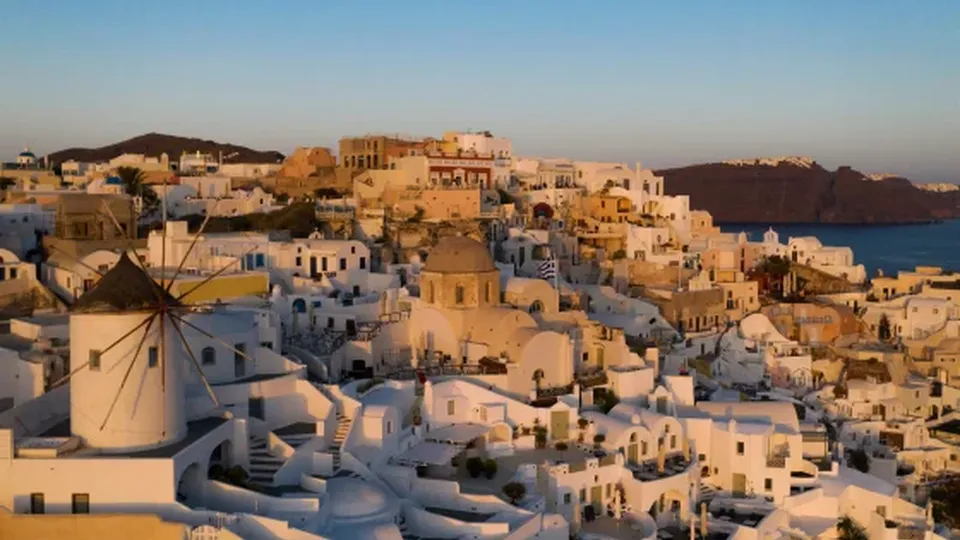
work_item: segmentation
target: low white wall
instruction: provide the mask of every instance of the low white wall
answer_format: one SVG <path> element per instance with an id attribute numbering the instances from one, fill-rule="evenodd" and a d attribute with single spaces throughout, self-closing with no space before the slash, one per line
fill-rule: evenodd
<path id="1" fill-rule="evenodd" d="M 288 516 L 292 514 L 298 514 L 304 517 L 308 517 L 319 511 L 320 505 L 319 497 L 274 497 L 213 480 L 205 480 L 204 493 L 204 502 L 207 507 L 230 513 L 251 513 L 269 516 L 273 515 Z"/>
<path id="2" fill-rule="evenodd" d="M 407 505 L 404 510 L 404 515 L 410 528 L 419 533 L 442 537 L 452 537 L 460 539 L 478 539 L 498 535 L 506 535 L 509 531 L 509 523 L 473 522 L 467 522 L 433 513 L 412 505 Z"/>

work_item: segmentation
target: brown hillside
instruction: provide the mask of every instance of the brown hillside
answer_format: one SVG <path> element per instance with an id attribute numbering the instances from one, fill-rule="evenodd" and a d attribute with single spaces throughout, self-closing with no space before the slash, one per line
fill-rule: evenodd
<path id="1" fill-rule="evenodd" d="M 875 181 L 848 167 L 842 167 L 832 173 L 814 162 L 808 165 L 782 162 L 777 165 L 732 165 L 720 163 L 706 164 L 655 171 L 665 178 L 665 191 L 670 195 L 687 194 L 691 196 L 691 207 L 709 210 L 716 221 L 722 223 L 826 223 L 849 224 L 926 222 L 960 216 L 958 205 L 960 198 L 954 193 L 937 193 L 918 189 L 906 179 L 897 178 Z"/>
<path id="2" fill-rule="evenodd" d="M 159 157 L 165 152 L 171 160 L 176 160 L 184 152 L 199 152 L 217 155 L 222 151 L 224 163 L 278 163 L 283 161 L 284 155 L 275 151 L 259 151 L 237 145 L 207 140 L 155 133 L 149 133 L 99 148 L 74 148 L 57 151 L 48 156 L 53 165 L 70 160 L 85 162 L 104 162 L 126 153 L 141 154 L 152 157 Z"/>

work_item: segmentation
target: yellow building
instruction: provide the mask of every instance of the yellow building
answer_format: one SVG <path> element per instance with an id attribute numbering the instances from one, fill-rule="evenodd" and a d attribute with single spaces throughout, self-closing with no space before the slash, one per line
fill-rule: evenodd
<path id="1" fill-rule="evenodd" d="M 189 536 L 189 527 L 182 524 L 165 522 L 155 515 L 121 515 L 99 514 L 51 515 L 39 514 L 12 514 L 0 511 L 0 539 L 51 539 L 96 540 L 111 538 L 134 538 L 144 540 L 182 540 Z M 229 531 L 221 530 L 218 538 L 226 540 L 239 537 Z"/>
<path id="2" fill-rule="evenodd" d="M 208 276 L 200 275 L 181 275 L 174 282 L 170 290 L 171 295 L 175 297 L 186 294 L 181 301 L 188 304 L 196 304 L 211 303 L 219 301 L 224 302 L 235 298 L 266 295 L 270 292 L 269 275 L 265 272 L 245 272 L 234 274 L 227 274 L 215 277 L 201 286 Z M 165 278 L 158 280 L 165 286 L 169 283 L 169 279 Z"/>

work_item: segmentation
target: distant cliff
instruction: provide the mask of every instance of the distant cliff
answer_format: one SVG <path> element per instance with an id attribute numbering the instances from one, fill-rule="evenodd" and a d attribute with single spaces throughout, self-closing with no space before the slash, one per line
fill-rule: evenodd
<path id="1" fill-rule="evenodd" d="M 241 146 L 196 138 L 190 138 L 157 133 L 149 133 L 99 148 L 73 148 L 57 151 L 48 156 L 52 165 L 71 160 L 82 162 L 105 162 L 123 154 L 143 154 L 149 157 L 158 157 L 165 152 L 173 162 L 178 160 L 183 152 L 191 153 L 196 152 L 208 153 L 217 156 L 222 152 L 224 163 L 278 163 L 284 160 L 284 155 L 275 151 L 260 151 Z"/>
<path id="2" fill-rule="evenodd" d="M 709 210 L 717 223 L 807 223 L 874 224 L 915 223 L 960 217 L 960 191 L 942 192 L 919 188 L 906 179 L 887 175 L 869 177 L 849 167 L 841 167 L 835 171 L 828 171 L 811 159 L 793 157 L 741 160 L 698 165 L 655 171 L 665 178 L 665 191 L 669 194 L 686 194 L 691 196 L 691 207 Z"/>

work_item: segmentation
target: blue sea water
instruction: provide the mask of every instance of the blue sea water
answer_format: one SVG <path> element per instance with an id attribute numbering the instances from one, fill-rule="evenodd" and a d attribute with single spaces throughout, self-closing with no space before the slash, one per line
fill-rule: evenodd
<path id="1" fill-rule="evenodd" d="M 895 275 L 898 270 L 912 270 L 918 265 L 940 266 L 945 269 L 960 270 L 960 220 L 950 220 L 939 223 L 908 225 L 859 226 L 849 225 L 810 224 L 772 225 L 779 234 L 781 243 L 786 243 L 789 237 L 817 236 L 824 246 L 847 246 L 853 249 L 856 263 L 864 264 L 870 277 L 875 276 L 877 269 L 882 269 L 886 275 Z M 748 224 L 720 225 L 724 232 L 747 232 L 751 241 L 762 241 L 763 234 L 770 225 Z"/>

